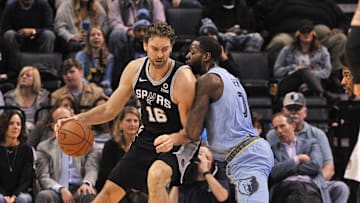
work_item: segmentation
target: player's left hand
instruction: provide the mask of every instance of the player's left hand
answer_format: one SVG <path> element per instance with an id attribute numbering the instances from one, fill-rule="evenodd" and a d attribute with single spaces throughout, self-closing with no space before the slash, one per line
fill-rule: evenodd
<path id="1" fill-rule="evenodd" d="M 172 136 L 168 135 L 169 134 L 165 134 L 158 137 L 154 140 L 154 145 L 157 153 L 164 152 L 170 152 L 174 145 L 173 141 Z"/>
<path id="2" fill-rule="evenodd" d="M 85 184 L 83 184 L 78 188 L 77 192 L 79 195 L 82 194 L 96 194 L 96 193 L 95 189 L 90 186 L 89 185 L 84 183 Z"/>

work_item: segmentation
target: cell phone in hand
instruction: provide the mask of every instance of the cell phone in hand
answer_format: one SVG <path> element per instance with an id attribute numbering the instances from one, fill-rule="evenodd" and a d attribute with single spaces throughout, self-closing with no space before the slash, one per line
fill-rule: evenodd
<path id="1" fill-rule="evenodd" d="M 82 27 L 83 31 L 88 32 L 88 31 L 90 27 L 90 21 L 88 20 L 83 20 L 82 25 Z"/>

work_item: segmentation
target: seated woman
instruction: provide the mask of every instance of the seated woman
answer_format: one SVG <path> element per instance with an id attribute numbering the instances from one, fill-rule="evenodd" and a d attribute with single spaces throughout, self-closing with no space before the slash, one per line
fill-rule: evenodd
<path id="1" fill-rule="evenodd" d="M 299 91 L 299 87 L 304 83 L 308 86 L 310 90 L 321 96 L 324 96 L 328 99 L 335 99 L 333 94 L 323 89 L 322 82 L 321 80 L 325 80 L 330 76 L 331 68 L 330 56 L 326 47 L 322 46 L 316 35 L 315 31 L 313 29 L 312 25 L 304 25 L 295 33 L 295 41 L 290 45 L 283 48 L 277 58 L 274 67 L 274 77 L 279 80 L 279 90 L 278 95 L 281 97 L 291 91 Z"/>
<path id="2" fill-rule="evenodd" d="M 135 107 L 127 106 L 118 116 L 115 120 L 113 125 L 112 134 L 112 139 L 106 142 L 102 152 L 102 157 L 100 163 L 100 167 L 98 179 L 96 184 L 96 188 L 99 192 L 101 190 L 109 174 L 112 169 L 117 163 L 120 158 L 129 150 L 130 146 L 134 139 L 137 134 L 138 130 L 140 126 L 140 113 Z"/>
<path id="3" fill-rule="evenodd" d="M 25 112 L 26 124 L 26 128 L 29 133 L 35 126 L 35 122 L 40 121 L 46 119 L 47 111 L 41 111 L 36 120 L 35 121 L 36 112 L 43 107 L 50 106 L 49 93 L 46 89 L 42 88 L 42 86 L 40 74 L 37 68 L 32 66 L 26 66 L 19 72 L 18 80 L 16 88 L 5 93 L 4 97 L 5 105 L 10 106 L 14 106 L 18 107 Z"/>
<path id="4" fill-rule="evenodd" d="M 99 173 L 98 178 L 96 184 L 96 190 L 100 192 L 108 176 L 113 168 L 124 154 L 129 150 L 130 146 L 138 132 L 140 125 L 140 113 L 135 107 L 127 106 L 118 116 L 114 122 L 113 126 L 112 135 L 112 139 L 106 142 L 102 152 L 102 156 L 99 167 Z M 130 192 L 127 197 L 123 199 L 124 203 L 128 197 L 135 196 Z"/>
<path id="5" fill-rule="evenodd" d="M 85 43 L 87 33 L 90 26 L 94 26 L 96 25 L 100 26 L 105 33 L 108 31 L 108 26 L 107 17 L 105 11 L 101 5 L 97 1 L 93 0 L 71 0 L 67 1 L 64 1 L 57 10 L 54 25 L 55 30 L 56 34 L 60 37 L 61 43 L 61 48 L 65 53 L 63 54 L 70 54 L 78 51 L 82 49 Z"/>
<path id="6" fill-rule="evenodd" d="M 28 192 L 31 187 L 32 189 L 33 171 L 33 163 L 34 161 L 32 148 L 25 144 L 25 120 L 23 114 L 18 110 L 6 110 L 2 116 L 2 119 L 0 123 L 0 159 L 2 160 L 0 163 L 0 202 L 11 203 L 17 202 L 18 203 L 32 203 L 32 197 Z"/>
<path id="7" fill-rule="evenodd" d="M 89 30 L 86 40 L 85 46 L 83 50 L 78 52 L 74 58 L 81 63 L 84 74 L 84 77 L 87 81 L 95 83 L 100 86 L 104 88 L 105 93 L 109 96 L 112 92 L 111 84 L 112 80 L 113 66 L 113 56 L 108 50 L 106 46 L 104 32 L 102 31 L 100 26 L 92 26 Z"/>

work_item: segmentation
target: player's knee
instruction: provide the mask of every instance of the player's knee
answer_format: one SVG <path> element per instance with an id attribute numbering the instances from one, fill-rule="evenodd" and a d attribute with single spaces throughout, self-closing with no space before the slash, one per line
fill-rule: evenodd
<path id="1" fill-rule="evenodd" d="M 170 181 L 172 173 L 172 171 L 171 167 L 166 164 L 165 162 L 161 161 L 155 161 L 150 168 L 148 174 L 148 180 L 149 184 L 166 184 Z"/>

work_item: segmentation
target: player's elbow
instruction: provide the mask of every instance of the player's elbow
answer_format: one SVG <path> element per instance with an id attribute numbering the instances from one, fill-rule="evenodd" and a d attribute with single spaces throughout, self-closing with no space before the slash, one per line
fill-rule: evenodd
<path id="1" fill-rule="evenodd" d="M 190 130 L 186 129 L 186 138 L 190 140 L 191 141 L 193 141 L 198 140 L 199 136 L 199 132 L 198 134 L 196 130 Z"/>

